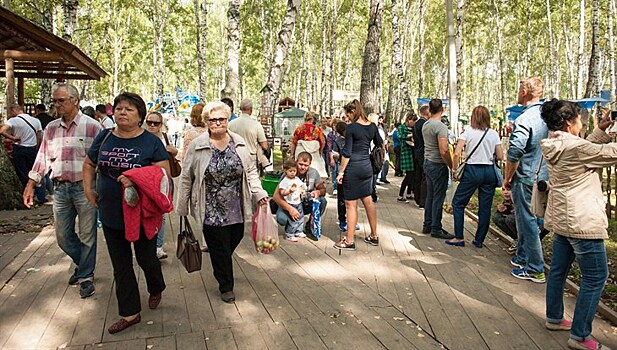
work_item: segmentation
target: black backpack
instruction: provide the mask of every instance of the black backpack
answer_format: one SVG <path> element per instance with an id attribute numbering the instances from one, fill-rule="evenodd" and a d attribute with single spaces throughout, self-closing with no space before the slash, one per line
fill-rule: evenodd
<path id="1" fill-rule="evenodd" d="M 371 150 L 370 155 L 370 159 L 372 167 L 373 173 L 374 174 L 379 174 L 381 171 L 384 161 L 384 155 L 381 147 L 376 146 Z"/>

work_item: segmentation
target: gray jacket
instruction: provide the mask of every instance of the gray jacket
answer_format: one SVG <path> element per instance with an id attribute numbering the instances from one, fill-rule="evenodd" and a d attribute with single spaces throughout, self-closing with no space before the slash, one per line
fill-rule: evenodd
<path id="1" fill-rule="evenodd" d="M 179 178 L 178 194 L 176 206 L 176 212 L 181 216 L 192 215 L 198 223 L 203 223 L 206 204 L 205 199 L 205 173 L 212 156 L 212 150 L 210 146 L 209 133 L 205 132 L 190 143 L 184 159 L 182 172 Z M 244 169 L 241 198 L 242 202 L 244 221 L 251 220 L 253 209 L 258 201 L 268 196 L 266 191 L 262 187 L 257 171 L 255 159 L 251 155 L 246 146 L 243 138 L 237 134 L 228 131 L 235 145 L 237 154 L 239 155 Z"/>

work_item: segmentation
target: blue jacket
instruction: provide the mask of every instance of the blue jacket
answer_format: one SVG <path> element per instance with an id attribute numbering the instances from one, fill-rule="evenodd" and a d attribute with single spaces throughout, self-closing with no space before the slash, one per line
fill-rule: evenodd
<path id="1" fill-rule="evenodd" d="M 399 148 L 401 147 L 400 140 L 398 138 L 398 130 L 394 130 L 392 134 L 393 146 L 395 148 Z"/>
<path id="2" fill-rule="evenodd" d="M 531 186 L 534 183 L 539 163 L 542 158 L 542 152 L 540 146 L 540 141 L 548 136 L 548 130 L 547 126 L 541 117 L 541 102 L 539 102 L 528 105 L 524 112 L 515 120 L 513 127 L 513 131 L 510 137 L 509 148 L 507 154 L 507 160 L 513 162 L 519 162 L 519 165 L 512 180 L 521 182 Z M 548 173 L 545 161 L 543 163 L 538 178 L 546 181 L 548 178 Z"/>

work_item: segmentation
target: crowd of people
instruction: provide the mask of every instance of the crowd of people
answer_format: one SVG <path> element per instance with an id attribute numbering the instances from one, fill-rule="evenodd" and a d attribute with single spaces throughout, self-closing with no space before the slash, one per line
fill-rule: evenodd
<path id="1" fill-rule="evenodd" d="M 163 248 L 167 213 L 173 211 L 172 196 L 176 191 L 175 214 L 191 218 L 201 229 L 203 251 L 208 251 L 223 302 L 235 302 L 232 256 L 256 207 L 269 204 L 278 224 L 284 227 L 284 238 L 292 244 L 303 238 L 318 240 L 318 218 L 325 215 L 327 177 L 337 200 L 338 226 L 344 234 L 334 245 L 334 249 L 355 251 L 360 201 L 364 207 L 370 229 L 362 239 L 370 246 L 379 246 L 378 199 L 377 184 L 388 185 L 390 137 L 392 142 L 394 175 L 402 178 L 396 201 L 406 205 L 411 199 L 423 212 L 422 233 L 442 240 L 449 246 L 465 247 L 464 212 L 474 192 L 478 191 L 479 221 L 471 245 L 481 250 L 492 220 L 516 241 L 511 259 L 512 277 L 546 284 L 546 329 L 570 331 L 569 346 L 576 349 L 595 349 L 597 345 L 590 335 L 593 318 L 608 274 L 604 241 L 608 236 L 599 169 L 617 163 L 617 146 L 605 132 L 612 124 L 607 112 L 587 140 L 581 137 L 581 110 L 575 103 L 559 100 L 541 102 L 544 82 L 536 76 L 520 81 L 518 103 L 526 108 L 515 121 L 506 152 L 498 133 L 492 128 L 488 108 L 476 105 L 468 123 L 453 146 L 452 133 L 443 117 L 444 107 L 440 98 L 418 108 L 419 116 L 411 110 L 389 133 L 381 117 L 374 113 L 367 115 L 358 99 L 346 104 L 343 116 L 318 122 L 316 113 L 308 111 L 293 133 L 284 171 L 271 199 L 261 186 L 258 170 L 270 165 L 270 150 L 262 125 L 251 117 L 253 110 L 252 100 L 241 100 L 239 117 L 233 113 L 233 101 L 228 99 L 193 106 L 188 127 L 176 133 L 159 111 L 148 112 L 141 97 L 129 92 L 118 95 L 111 104 L 80 110 L 78 89 L 69 84 L 57 83 L 51 93 L 57 120 L 45 113 L 45 106 L 39 105 L 33 118 L 18 105 L 10 106 L 11 116 L 0 128 L 0 134 L 12 143 L 14 168 L 22 185 L 25 206 L 48 200 L 46 191 L 53 195 L 54 222 L 58 245 L 72 260 L 76 266 L 67 283 L 78 284 L 82 299 L 94 295 L 97 219 L 102 227 L 113 268 L 120 319 L 109 327 L 109 333 L 117 333 L 141 321 L 140 295 L 133 267 L 133 250 L 146 279 L 149 309 L 158 308 L 166 288 L 160 260 L 168 257 Z M 573 320 L 563 318 L 564 283 L 573 260 L 578 261 L 583 277 Z M 544 218 L 532 209 L 532 193 L 540 180 L 550 188 Z M 452 200 L 454 235 L 446 231 L 442 225 L 445 194 L 456 184 Z M 553 255 L 550 272 L 546 278 L 541 240 L 549 231 L 553 233 Z M 500 187 L 505 200 L 491 217 L 493 197 Z M 172 164 L 181 158 L 182 169 L 174 188 Z M 505 161 L 504 172 L 498 165 Z"/>

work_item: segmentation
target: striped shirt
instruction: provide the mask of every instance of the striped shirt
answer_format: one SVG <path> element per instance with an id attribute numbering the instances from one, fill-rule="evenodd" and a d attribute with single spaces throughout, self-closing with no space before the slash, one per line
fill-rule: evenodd
<path id="1" fill-rule="evenodd" d="M 82 168 L 85 157 L 96 136 L 102 129 L 101 123 L 79 112 L 72 122 L 68 125 L 65 123 L 63 118 L 59 118 L 49 123 L 44 131 L 43 139 L 32 170 L 29 174 L 29 178 L 39 183 L 45 174 L 51 170 L 51 178 L 55 180 L 62 181 L 77 182 L 83 180 Z"/>

